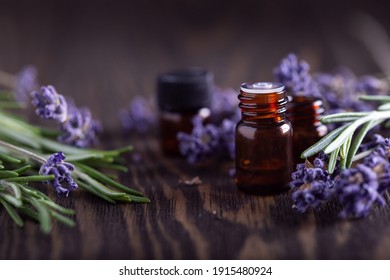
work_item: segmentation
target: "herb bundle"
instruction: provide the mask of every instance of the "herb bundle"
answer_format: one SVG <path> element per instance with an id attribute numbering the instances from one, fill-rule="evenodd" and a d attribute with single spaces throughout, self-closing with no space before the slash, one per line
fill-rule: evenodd
<path id="1" fill-rule="evenodd" d="M 52 220 L 57 220 L 71 226 L 75 223 L 69 216 L 75 214 L 73 210 L 64 208 L 57 204 L 40 190 L 42 183 L 50 183 L 57 194 L 68 196 L 69 192 L 75 190 L 79 187 L 111 203 L 124 202 L 148 203 L 149 199 L 145 197 L 139 192 L 120 183 L 111 176 L 104 173 L 99 170 L 127 172 L 127 168 L 123 164 L 122 155 L 132 150 L 131 146 L 109 151 L 87 148 L 96 141 L 96 137 L 100 129 L 98 122 L 92 119 L 89 110 L 85 108 L 78 108 L 71 102 L 56 92 L 53 86 L 43 87 L 37 92 L 36 71 L 33 67 L 24 68 L 16 77 L 0 73 L 0 81 L 9 86 L 9 90 L 0 92 L 0 203 L 17 225 L 23 226 L 23 217 L 28 216 L 39 222 L 42 230 L 47 233 L 51 230 Z M 30 124 L 18 115 L 11 113 L 6 109 L 25 106 L 30 95 L 38 115 L 45 119 L 54 120 L 59 124 L 59 130 L 53 130 Z"/>

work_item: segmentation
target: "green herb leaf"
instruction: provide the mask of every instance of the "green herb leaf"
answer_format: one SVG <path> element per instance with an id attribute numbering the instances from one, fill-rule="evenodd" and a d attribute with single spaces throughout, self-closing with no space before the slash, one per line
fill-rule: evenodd
<path id="1" fill-rule="evenodd" d="M 0 197 L 0 202 L 4 207 L 10 216 L 19 227 L 20 225 L 20 227 L 24 225 L 23 220 L 21 218 L 12 206 L 7 203 L 4 199 Z"/>
<path id="2" fill-rule="evenodd" d="M 318 142 L 307 149 L 301 154 L 301 158 L 304 159 L 312 156 L 325 149 L 328 145 L 332 143 L 332 141 L 348 126 L 346 125 L 343 126 L 338 128 L 332 131 L 326 135 L 320 140 Z"/>
<path id="3" fill-rule="evenodd" d="M 328 170 L 329 174 L 333 174 L 337 161 L 340 148 L 340 146 L 333 151 L 332 152 L 330 155 L 328 166 Z"/>
<path id="4" fill-rule="evenodd" d="M 352 144 L 347 157 L 346 166 L 348 168 L 351 166 L 353 159 L 357 151 L 368 131 L 378 124 L 384 120 L 382 120 L 376 121 L 372 120 L 368 122 L 361 128 L 361 129 L 358 134 L 355 138 Z"/>

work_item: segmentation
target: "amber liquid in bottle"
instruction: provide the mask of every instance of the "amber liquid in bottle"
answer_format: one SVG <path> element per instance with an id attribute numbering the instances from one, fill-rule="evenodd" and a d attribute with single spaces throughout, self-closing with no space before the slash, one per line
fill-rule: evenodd
<path id="1" fill-rule="evenodd" d="M 292 128 L 290 122 L 285 118 L 286 106 L 288 100 L 282 84 L 276 83 L 257 83 L 253 84 L 242 84 L 239 96 L 242 118 L 236 128 L 236 184 L 239 189 L 247 193 L 261 195 L 270 195 L 279 193 L 288 189 L 288 183 L 290 182 L 292 169 Z"/>
<path id="2" fill-rule="evenodd" d="M 304 159 L 301 159 L 302 152 L 320 140 L 327 132 L 327 127 L 318 120 L 322 116 L 324 109 L 322 100 L 312 97 L 296 96 L 294 97 L 290 97 L 290 101 L 287 106 L 287 119 L 290 121 L 294 131 L 293 138 L 293 143 L 294 165 L 304 162 Z"/>

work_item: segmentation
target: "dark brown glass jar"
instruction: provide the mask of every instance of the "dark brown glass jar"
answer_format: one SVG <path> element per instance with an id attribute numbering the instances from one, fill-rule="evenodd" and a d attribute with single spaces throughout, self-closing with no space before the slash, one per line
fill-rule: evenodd
<path id="1" fill-rule="evenodd" d="M 236 128 L 236 184 L 239 189 L 247 193 L 262 195 L 270 195 L 279 193 L 288 189 L 288 183 L 290 182 L 292 169 L 292 130 L 290 122 L 285 118 L 286 106 L 288 99 L 283 85 L 279 83 L 267 82 L 261 82 L 257 83 L 249 83 L 242 84 L 239 96 L 242 118 Z"/>
<path id="2" fill-rule="evenodd" d="M 296 96 L 292 97 L 289 97 L 289 102 L 287 108 L 287 119 L 290 121 L 294 131 L 293 138 L 294 167 L 297 164 L 302 163 L 304 160 L 300 158 L 302 152 L 320 140 L 327 132 L 327 127 L 320 122 L 319 119 L 324 112 L 323 101 L 317 98 L 301 96 Z"/>
<path id="3" fill-rule="evenodd" d="M 214 86 L 212 73 L 204 69 L 198 68 L 189 68 L 162 74 L 158 77 L 157 92 L 159 111 L 159 119 L 160 141 L 161 150 L 168 155 L 179 155 L 179 150 L 177 136 L 178 132 L 183 132 L 190 133 L 193 127 L 192 120 L 196 115 L 206 120 L 210 117 L 210 107 L 212 96 L 212 90 Z"/>

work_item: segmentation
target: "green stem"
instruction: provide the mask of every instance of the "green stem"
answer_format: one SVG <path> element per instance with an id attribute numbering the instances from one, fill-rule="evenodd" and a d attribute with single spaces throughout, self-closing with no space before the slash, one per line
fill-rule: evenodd
<path id="1" fill-rule="evenodd" d="M 42 164 L 46 162 L 46 159 L 34 153 L 22 148 L 16 146 L 4 141 L 0 140 L 0 146 L 4 147 L 17 153 L 23 156 L 26 156 L 33 160 L 34 160 Z"/>
<path id="2" fill-rule="evenodd" d="M 140 196 L 144 195 L 142 193 L 132 189 L 114 180 L 103 174 L 95 169 L 83 164 L 79 163 L 75 163 L 76 166 L 84 172 L 89 174 L 92 177 L 102 182 L 110 185 L 120 190 L 133 195 Z"/>
<path id="3" fill-rule="evenodd" d="M 328 123 L 341 122 L 345 122 L 352 121 L 357 119 L 368 115 L 370 113 L 366 112 L 346 112 L 344 113 L 338 113 L 321 117 L 320 120 L 323 123 Z"/>
<path id="4" fill-rule="evenodd" d="M 22 227 L 24 224 L 22 219 L 21 218 L 12 206 L 8 204 L 5 200 L 0 197 L 0 202 L 4 207 L 10 216 L 18 226 Z"/>
<path id="5" fill-rule="evenodd" d="M 5 180 L 8 182 L 16 182 L 20 183 L 36 181 L 38 182 L 54 180 L 55 179 L 55 175 L 34 175 L 30 176 L 16 177 L 4 179 Z"/>
<path id="6" fill-rule="evenodd" d="M 348 125 L 344 125 L 344 126 L 338 128 L 332 131 L 326 135 L 320 140 L 318 142 L 307 149 L 301 154 L 301 158 L 304 159 L 312 156 L 325 149 L 347 126 Z"/>
<path id="7" fill-rule="evenodd" d="M 362 95 L 364 96 L 360 96 L 359 99 L 365 101 L 375 101 L 384 102 L 382 103 L 390 102 L 390 96 L 379 96 L 371 95 L 373 96 L 369 95 Z"/>
<path id="8" fill-rule="evenodd" d="M 338 156 L 340 148 L 339 146 L 337 149 L 332 152 L 329 159 L 328 170 L 329 174 L 332 174 L 334 172 L 337 161 Z"/>

